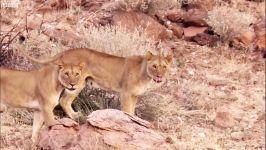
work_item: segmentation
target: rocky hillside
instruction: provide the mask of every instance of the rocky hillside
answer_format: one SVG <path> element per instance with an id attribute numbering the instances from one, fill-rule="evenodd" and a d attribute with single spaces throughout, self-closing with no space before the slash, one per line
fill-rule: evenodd
<path id="1" fill-rule="evenodd" d="M 37 67 L 19 53 L 21 48 L 26 49 L 31 56 L 42 58 L 52 56 L 70 48 L 81 47 L 93 48 L 99 51 L 119 56 L 144 55 L 148 50 L 157 53 L 155 43 L 159 42 L 159 50 L 166 54 L 169 50 L 174 50 L 175 58 L 172 65 L 170 78 L 162 87 L 141 96 L 137 108 L 137 116 L 152 123 L 156 132 L 161 135 L 167 144 L 167 149 L 265 149 L 265 75 L 264 71 L 265 67 L 263 57 L 265 57 L 265 0 L 259 0 L 172 0 L 76 0 L 60 0 L 56 1 L 50 0 L 11 0 L 1 0 L 0 66 L 21 70 L 30 70 Z M 1 149 L 32 149 L 30 139 L 32 119 L 32 113 L 26 110 L 10 108 L 7 112 L 1 114 Z M 119 96 L 113 92 L 108 92 L 98 89 L 85 88 L 74 103 L 73 107 L 85 116 L 98 109 L 114 108 L 119 110 Z M 58 118 L 66 116 L 58 107 L 55 111 Z"/>

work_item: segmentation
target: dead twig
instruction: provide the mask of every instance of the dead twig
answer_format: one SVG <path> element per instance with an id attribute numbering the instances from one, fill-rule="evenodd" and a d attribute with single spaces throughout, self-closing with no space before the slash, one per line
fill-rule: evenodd
<path id="1" fill-rule="evenodd" d="M 19 20 L 18 23 L 13 26 L 12 29 L 5 34 L 0 41 L 1 45 L 2 45 L 3 42 L 6 37 L 10 35 L 10 33 L 14 31 L 18 26 L 21 20 Z"/>

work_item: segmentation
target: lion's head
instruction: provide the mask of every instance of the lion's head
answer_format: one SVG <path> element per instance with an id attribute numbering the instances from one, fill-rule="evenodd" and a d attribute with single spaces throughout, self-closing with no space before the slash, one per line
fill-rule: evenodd
<path id="1" fill-rule="evenodd" d="M 165 57 L 160 55 L 154 55 L 150 52 L 149 51 L 146 55 L 147 62 L 147 71 L 148 75 L 152 78 L 154 82 L 159 83 L 160 83 L 165 80 L 168 73 L 169 68 L 171 64 L 173 56 L 174 55 L 170 54 L 169 55 Z"/>
<path id="2" fill-rule="evenodd" d="M 76 90 L 77 86 L 83 82 L 80 80 L 86 80 L 83 77 L 83 72 L 85 67 L 85 63 L 73 64 L 67 64 L 60 60 L 57 64 L 59 67 L 58 79 L 59 81 L 67 90 L 72 91 Z"/>

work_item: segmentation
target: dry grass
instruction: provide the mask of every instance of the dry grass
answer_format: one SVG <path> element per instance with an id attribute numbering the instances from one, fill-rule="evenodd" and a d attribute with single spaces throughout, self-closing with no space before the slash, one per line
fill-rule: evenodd
<path id="1" fill-rule="evenodd" d="M 126 29 L 119 26 L 113 26 L 97 27 L 91 26 L 87 29 L 85 28 L 81 28 L 80 31 L 83 35 L 84 39 L 83 42 L 80 42 L 80 47 L 86 47 L 90 48 L 106 53 L 118 56 L 124 56 L 141 55 L 145 55 L 147 51 L 150 51 L 155 52 L 155 41 L 152 41 L 154 40 L 148 38 L 144 33 L 145 33 L 145 29 L 139 28 L 137 28 L 134 32 L 130 32 L 126 30 Z"/>
<path id="2" fill-rule="evenodd" d="M 31 145 L 31 139 L 30 141 L 31 133 L 31 129 L 33 118 L 33 114 L 29 111 L 21 109 L 11 108 L 8 109 L 8 110 L 3 113 L 0 114 L 0 120 L 1 118 L 0 126 L 1 126 L 0 130 L 1 134 L 0 139 L 0 149 L 15 149 L 19 147 L 19 148 L 26 149 L 30 149 Z M 13 140 L 16 139 L 15 141 Z"/>
<path id="3" fill-rule="evenodd" d="M 101 109 L 120 109 L 119 96 L 117 93 L 113 92 L 107 92 L 103 90 L 99 89 L 92 88 L 88 86 L 82 90 L 81 94 L 77 97 L 76 101 L 74 101 L 72 105 L 73 105 L 74 110 L 81 112 L 84 116 L 86 116 L 90 114 L 93 111 Z"/>
<path id="4" fill-rule="evenodd" d="M 119 3 L 127 9 L 139 10 L 143 12 L 147 12 L 151 14 L 153 14 L 159 11 L 163 11 L 176 8 L 180 8 L 181 6 L 181 1 L 179 0 L 136 0 L 138 1 L 132 0 L 118 0 Z"/>
<path id="5" fill-rule="evenodd" d="M 184 6 L 191 6 L 208 10 L 212 9 L 213 4 L 214 5 L 217 5 L 225 2 L 221 0 L 204 0 L 206 1 L 198 0 L 117 0 L 118 4 L 120 4 L 121 7 L 123 7 L 127 10 L 136 10 L 151 14 L 151 15 L 161 12 L 167 11 L 173 9 L 179 9 Z"/>
<path id="6" fill-rule="evenodd" d="M 207 22 L 213 29 L 216 33 L 222 36 L 223 40 L 230 40 L 235 37 L 240 33 L 243 31 L 251 30 L 250 27 L 251 24 L 254 23 L 255 19 L 251 14 L 245 12 L 241 12 L 235 8 L 231 8 L 228 6 L 216 6 L 218 7 L 214 7 L 214 9 L 208 12 L 208 19 L 206 20 Z"/>

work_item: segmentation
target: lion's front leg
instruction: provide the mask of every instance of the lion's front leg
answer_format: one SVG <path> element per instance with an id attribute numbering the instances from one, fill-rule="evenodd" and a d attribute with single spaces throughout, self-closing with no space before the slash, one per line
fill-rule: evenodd
<path id="1" fill-rule="evenodd" d="M 56 123 L 53 111 L 55 107 L 58 103 L 58 99 L 47 98 L 43 98 L 41 108 L 41 110 L 43 114 L 45 124 L 49 127 L 55 124 Z"/>
<path id="2" fill-rule="evenodd" d="M 79 113 L 74 111 L 71 105 L 74 100 L 78 95 L 82 89 L 78 90 L 77 88 L 75 91 L 75 93 L 71 93 L 65 92 L 63 96 L 61 97 L 60 102 L 59 100 L 61 106 L 65 112 L 71 119 L 75 119 L 79 117 Z"/>
<path id="3" fill-rule="evenodd" d="M 35 111 L 34 113 L 34 117 L 32 131 L 32 141 L 35 145 L 36 143 L 37 142 L 40 130 L 44 122 L 44 118 L 42 112 L 40 111 Z"/>
<path id="4" fill-rule="evenodd" d="M 127 112 L 132 115 L 136 114 L 135 113 L 135 109 L 137 101 L 137 97 L 130 93 L 126 92 L 121 92 L 121 110 Z"/>

